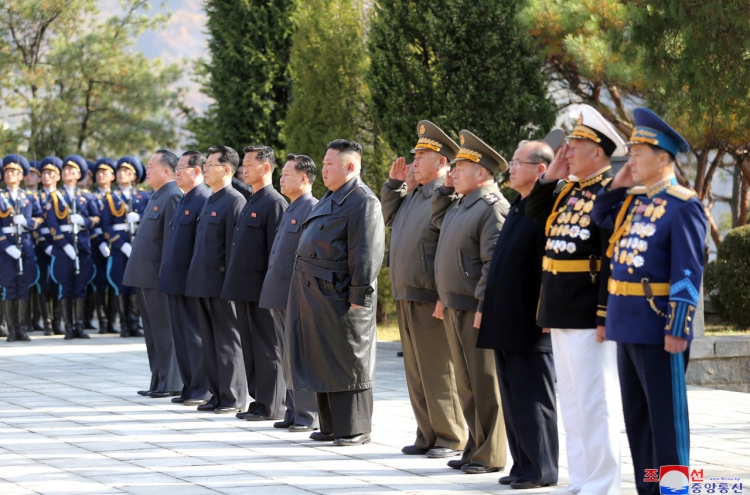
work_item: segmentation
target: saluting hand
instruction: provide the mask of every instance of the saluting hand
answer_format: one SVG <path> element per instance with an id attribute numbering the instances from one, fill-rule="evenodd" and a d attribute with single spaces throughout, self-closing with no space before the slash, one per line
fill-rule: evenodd
<path id="1" fill-rule="evenodd" d="M 570 148 L 566 142 L 557 152 L 553 161 L 551 162 L 544 175 L 545 179 L 552 180 L 559 180 L 567 178 L 570 174 L 567 153 Z"/>
<path id="2" fill-rule="evenodd" d="M 448 171 L 445 177 L 444 186 L 447 188 L 453 188 L 454 186 L 454 181 L 453 181 L 455 169 Z"/>
<path id="3" fill-rule="evenodd" d="M 403 182 L 406 180 L 407 173 L 406 164 L 406 159 L 403 157 L 398 157 L 392 164 L 389 174 L 389 178 L 395 180 Z"/>
<path id="4" fill-rule="evenodd" d="M 680 353 L 685 351 L 687 347 L 687 340 L 683 338 L 669 335 L 665 335 L 665 344 L 664 348 L 666 352 L 673 353 Z"/>
<path id="5" fill-rule="evenodd" d="M 629 165 L 630 161 L 628 161 L 618 172 L 613 179 L 611 183 L 609 189 L 629 188 L 636 184 L 635 183 L 632 173 L 632 169 Z"/>

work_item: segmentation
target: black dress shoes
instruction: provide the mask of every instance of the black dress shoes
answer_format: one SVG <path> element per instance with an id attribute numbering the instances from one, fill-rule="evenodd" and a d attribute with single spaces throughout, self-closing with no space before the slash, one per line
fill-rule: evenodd
<path id="1" fill-rule="evenodd" d="M 180 397 L 173 397 L 171 400 L 172 403 L 176 403 L 180 404 L 184 403 L 185 399 L 184 399 Z"/>
<path id="2" fill-rule="evenodd" d="M 530 489 L 550 486 L 551 485 L 556 485 L 556 483 L 548 484 L 542 484 L 522 479 L 519 478 L 514 481 L 510 483 L 510 487 L 514 489 Z"/>
<path id="3" fill-rule="evenodd" d="M 514 476 L 504 476 L 499 479 L 499 483 L 503 485 L 509 485 L 513 482 L 519 479 L 518 477 Z"/>
<path id="4" fill-rule="evenodd" d="M 331 441 L 335 440 L 335 435 L 332 433 L 325 433 L 317 431 L 315 432 L 314 432 L 310 435 L 310 439 L 317 441 Z"/>
<path id="5" fill-rule="evenodd" d="M 491 473 L 503 470 L 505 468 L 493 467 L 489 467 L 476 463 L 470 463 L 462 466 L 461 471 L 468 474 L 484 474 Z"/>
<path id="6" fill-rule="evenodd" d="M 273 425 L 274 428 L 285 429 L 290 428 L 293 424 L 292 422 L 282 421 L 275 422 Z"/>
<path id="7" fill-rule="evenodd" d="M 461 470 L 461 469 L 464 464 L 461 460 L 451 460 L 446 464 L 450 467 L 457 470 Z"/>
<path id="8" fill-rule="evenodd" d="M 213 409 L 214 414 L 229 414 L 238 412 L 239 410 L 238 408 L 223 406 L 218 406 Z"/>
<path id="9" fill-rule="evenodd" d="M 266 416 L 259 414 L 255 413 L 245 414 L 244 419 L 248 421 L 272 421 L 278 419 L 276 418 L 270 418 Z"/>
<path id="10" fill-rule="evenodd" d="M 198 411 L 213 411 L 215 410 L 217 406 L 213 404 L 209 403 L 204 403 L 206 404 L 199 405 L 197 408 Z"/>
<path id="11" fill-rule="evenodd" d="M 154 398 L 163 398 L 179 396 L 180 394 L 181 393 L 176 391 L 172 392 L 159 392 L 153 391 L 148 394 L 149 397 Z"/>
<path id="12" fill-rule="evenodd" d="M 401 452 L 406 455 L 425 455 L 430 449 L 419 447 L 415 445 L 409 445 L 402 448 Z"/>
<path id="13" fill-rule="evenodd" d="M 137 393 L 142 396 L 151 396 L 149 395 L 153 392 L 149 390 L 140 390 L 142 391 L 138 391 Z"/>
<path id="14" fill-rule="evenodd" d="M 446 447 L 434 447 L 426 452 L 426 456 L 429 458 L 441 458 L 454 457 L 458 455 L 462 455 L 463 451 L 458 450 L 454 450 Z"/>
<path id="15" fill-rule="evenodd" d="M 338 446 L 353 446 L 366 444 L 370 442 L 371 438 L 369 433 L 364 433 L 357 435 L 335 438 L 333 445 Z"/>
<path id="16" fill-rule="evenodd" d="M 288 427 L 289 432 L 303 432 L 314 431 L 318 429 L 310 426 L 305 425 L 301 425 L 293 424 Z"/>
<path id="17" fill-rule="evenodd" d="M 203 405 L 207 403 L 207 401 L 202 399 L 187 399 L 182 402 L 184 406 L 198 406 Z"/>

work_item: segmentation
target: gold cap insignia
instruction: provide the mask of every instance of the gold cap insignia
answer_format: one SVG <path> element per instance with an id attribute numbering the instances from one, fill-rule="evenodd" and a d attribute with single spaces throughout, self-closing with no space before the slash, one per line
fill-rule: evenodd
<path id="1" fill-rule="evenodd" d="M 420 135 L 425 133 L 426 130 L 424 125 L 421 125 L 419 129 L 419 131 Z"/>

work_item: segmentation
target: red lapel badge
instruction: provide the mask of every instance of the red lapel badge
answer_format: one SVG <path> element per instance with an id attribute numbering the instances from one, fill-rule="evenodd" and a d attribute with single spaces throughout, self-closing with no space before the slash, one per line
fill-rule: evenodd
<path id="1" fill-rule="evenodd" d="M 297 219 L 292 219 L 291 222 L 292 225 L 295 225 L 297 223 L 296 220 Z"/>
<path id="2" fill-rule="evenodd" d="M 158 211 L 158 206 L 154 206 L 153 211 Z"/>
<path id="3" fill-rule="evenodd" d="M 252 218 L 256 218 L 257 216 L 255 212 L 252 212 L 251 215 Z"/>
<path id="4" fill-rule="evenodd" d="M 216 213 L 214 210 L 212 213 L 211 211 L 211 216 L 214 217 L 216 217 Z"/>
<path id="5" fill-rule="evenodd" d="M 189 215 L 189 211 L 187 210 L 186 209 L 184 214 L 186 215 Z"/>

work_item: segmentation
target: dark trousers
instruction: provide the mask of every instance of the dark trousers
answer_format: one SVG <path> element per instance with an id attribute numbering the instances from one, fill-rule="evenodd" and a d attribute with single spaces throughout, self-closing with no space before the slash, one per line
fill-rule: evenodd
<path id="1" fill-rule="evenodd" d="M 319 424 L 318 411 L 315 393 L 306 391 L 294 391 L 292 379 L 290 350 L 289 342 L 289 336 L 285 329 L 286 311 L 284 310 L 271 309 L 270 311 L 277 331 L 283 335 L 282 342 L 282 354 L 284 366 L 284 376 L 286 383 L 286 389 L 284 421 L 293 424 L 307 426 L 314 428 L 319 428 Z"/>
<path id="2" fill-rule="evenodd" d="M 559 450 L 556 405 L 554 361 L 552 353 L 531 352 L 520 352 L 496 350 L 495 355 L 497 371 L 509 448 L 513 459 L 513 465 L 508 475 L 543 485 L 557 483 L 558 479 L 558 458 Z"/>
<path id="3" fill-rule="evenodd" d="M 79 251 L 78 257 L 80 270 L 78 275 L 75 274 L 75 261 L 70 259 L 67 255 L 63 253 L 58 256 L 53 256 L 50 266 L 50 275 L 53 281 L 61 286 L 61 289 L 58 296 L 59 299 L 70 299 L 85 298 L 87 295 L 88 284 L 92 281 L 95 274 L 95 269 L 93 261 L 90 254 Z"/>
<path id="4" fill-rule="evenodd" d="M 137 295 L 144 326 L 144 334 L 148 357 L 152 375 L 151 384 L 149 390 L 159 392 L 173 392 L 180 391 L 183 386 L 178 370 L 167 297 L 155 289 L 149 289 L 137 288 Z"/>
<path id="5" fill-rule="evenodd" d="M 204 363 L 204 358 L 200 330 L 198 326 L 198 318 L 197 314 L 199 302 L 196 298 L 191 298 L 181 295 L 167 295 L 173 334 L 176 359 L 183 385 L 181 396 L 183 400 L 193 399 L 206 400 L 210 399 Z"/>
<path id="6" fill-rule="evenodd" d="M 249 391 L 255 401 L 250 404 L 248 410 L 252 413 L 261 415 L 271 419 L 282 419 L 284 415 L 284 401 L 286 388 L 283 371 L 282 349 L 283 345 L 283 332 L 278 330 L 268 309 L 260 308 L 257 302 L 236 301 L 237 323 L 242 345 L 242 351 L 246 374 L 250 376 L 248 383 L 254 383 L 255 389 Z"/>
<path id="7" fill-rule="evenodd" d="M 689 430 L 685 375 L 689 357 L 689 348 L 684 353 L 672 354 L 665 351 L 662 345 L 631 344 L 617 343 L 618 366 L 625 424 L 633 460 L 636 486 L 639 494 L 659 494 L 659 483 L 644 481 L 645 469 L 656 469 L 668 465 L 689 465 Z"/>
<path id="8" fill-rule="evenodd" d="M 197 308 L 197 323 L 201 333 L 202 345 L 204 356 L 204 364 L 209 392 L 213 395 L 208 403 L 215 406 L 230 407 L 244 410 L 247 400 L 247 385 L 243 360 L 240 336 L 237 327 L 237 321 L 234 303 L 218 298 L 196 298 L 198 303 Z"/>
<path id="9" fill-rule="evenodd" d="M 365 433 L 370 433 L 372 429 L 373 397 L 372 389 L 322 393 L 316 393 L 319 412 L 320 428 L 321 433 L 333 433 L 336 438 L 358 435 Z"/>

